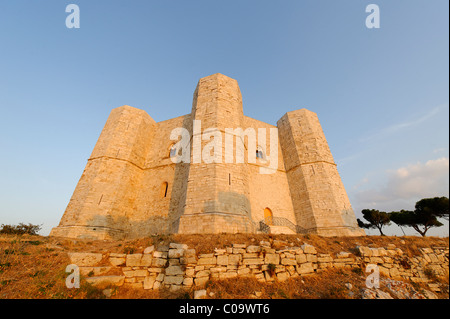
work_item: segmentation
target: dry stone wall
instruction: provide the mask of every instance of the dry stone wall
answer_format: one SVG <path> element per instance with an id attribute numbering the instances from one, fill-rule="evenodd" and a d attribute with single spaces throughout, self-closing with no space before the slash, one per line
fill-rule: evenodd
<path id="1" fill-rule="evenodd" d="M 374 248 L 363 246 L 357 246 L 352 253 L 343 251 L 336 254 L 318 253 L 313 246 L 306 244 L 299 247 L 272 248 L 270 242 L 262 241 L 257 245 L 237 244 L 208 253 L 197 254 L 195 249 L 179 243 L 147 247 L 142 253 L 123 254 L 113 253 L 69 253 L 70 262 L 79 266 L 80 272 L 88 282 L 96 286 L 104 286 L 109 285 L 130 287 L 140 289 L 157 289 L 164 287 L 176 290 L 181 288 L 202 287 L 210 280 L 220 280 L 239 277 L 253 277 L 262 282 L 284 281 L 292 277 L 308 275 L 330 268 L 360 268 L 364 272 L 367 264 L 378 264 L 381 277 L 399 280 L 410 280 L 414 282 L 427 282 L 431 273 L 440 276 L 448 275 L 449 247 L 420 248 L 420 255 L 409 257 L 400 249 L 391 244 L 386 247 Z M 117 275 L 107 275 L 114 269 Z"/>

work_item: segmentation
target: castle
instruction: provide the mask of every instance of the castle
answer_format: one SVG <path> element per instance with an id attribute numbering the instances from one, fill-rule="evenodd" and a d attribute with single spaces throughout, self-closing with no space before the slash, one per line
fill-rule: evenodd
<path id="1" fill-rule="evenodd" d="M 145 111 L 125 105 L 112 110 L 58 226 L 52 229 L 50 236 L 77 238 L 106 239 L 138 238 L 155 234 L 174 233 L 257 233 L 316 234 L 324 236 L 361 236 L 366 234 L 359 227 L 316 114 L 305 109 L 288 112 L 274 126 L 243 115 L 241 93 L 237 81 L 221 74 L 215 74 L 200 79 L 194 93 L 191 113 L 156 123 Z M 211 146 L 212 140 L 218 141 L 220 136 L 222 141 Z M 239 152 L 239 145 L 243 146 L 244 152 Z M 257 144 L 254 137 L 257 132 Z"/>

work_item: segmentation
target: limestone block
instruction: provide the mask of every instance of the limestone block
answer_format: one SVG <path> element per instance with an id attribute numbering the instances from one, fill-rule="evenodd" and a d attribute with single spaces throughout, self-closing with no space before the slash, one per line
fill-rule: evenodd
<path id="1" fill-rule="evenodd" d="M 188 247 L 189 246 L 185 244 L 175 243 L 170 243 L 169 245 L 169 249 L 177 249 L 186 250 Z"/>
<path id="2" fill-rule="evenodd" d="M 336 258 L 348 258 L 350 257 L 350 253 L 343 251 L 339 252 L 336 256 Z"/>
<path id="3" fill-rule="evenodd" d="M 184 277 L 182 276 L 167 276 L 167 274 L 164 278 L 164 284 L 172 284 L 179 285 L 183 283 Z"/>
<path id="4" fill-rule="evenodd" d="M 153 289 L 153 286 L 156 280 L 156 277 L 152 276 L 146 276 L 143 282 L 143 288 L 147 290 L 149 289 Z"/>
<path id="5" fill-rule="evenodd" d="M 187 268 L 186 271 L 185 275 L 188 277 L 193 277 L 195 273 L 195 270 L 192 268 Z"/>
<path id="6" fill-rule="evenodd" d="M 380 275 L 382 275 L 388 277 L 390 276 L 390 270 L 387 268 L 382 266 L 378 266 Z"/>
<path id="7" fill-rule="evenodd" d="M 356 248 L 359 252 L 362 257 L 371 257 L 372 255 L 372 251 L 369 247 L 361 246 L 357 246 Z"/>
<path id="8" fill-rule="evenodd" d="M 289 278 L 289 274 L 286 272 L 281 272 L 276 274 L 277 280 L 282 282 L 283 281 L 287 280 Z"/>
<path id="9" fill-rule="evenodd" d="M 393 267 L 393 269 L 392 267 L 389 271 L 390 277 L 394 278 L 398 278 L 400 276 L 400 272 L 399 272 L 398 268 Z"/>
<path id="10" fill-rule="evenodd" d="M 297 265 L 296 259 L 292 258 L 282 258 L 281 260 L 281 264 L 284 265 Z"/>
<path id="11" fill-rule="evenodd" d="M 183 257 L 184 253 L 184 249 L 177 248 L 179 249 L 169 249 L 168 254 L 168 258 L 178 258 Z"/>
<path id="12" fill-rule="evenodd" d="M 223 255 L 228 251 L 225 249 L 221 249 L 215 248 L 214 251 L 216 256 Z"/>
<path id="13" fill-rule="evenodd" d="M 311 262 L 313 263 L 317 262 L 317 255 L 311 254 L 306 254 L 307 262 Z"/>
<path id="14" fill-rule="evenodd" d="M 262 258 L 245 258 L 247 259 L 243 259 L 243 264 L 246 265 L 260 265 L 264 263 L 264 259 Z"/>
<path id="15" fill-rule="evenodd" d="M 271 246 L 270 242 L 266 241 L 263 241 L 263 240 L 259 242 L 260 247 L 261 246 L 268 247 L 270 248 Z"/>
<path id="16" fill-rule="evenodd" d="M 194 282 L 193 280 L 194 279 L 190 277 L 186 277 L 186 279 L 185 277 L 182 284 L 185 286 L 189 286 L 188 287 L 192 286 Z"/>
<path id="17" fill-rule="evenodd" d="M 160 244 L 159 246 L 158 244 L 157 251 L 162 252 L 168 252 L 169 248 L 169 245 L 164 244 Z"/>
<path id="18" fill-rule="evenodd" d="M 168 258 L 169 266 L 178 265 L 182 264 L 181 259 L 183 258 L 170 258 L 169 260 Z M 184 262 L 184 259 L 183 260 Z"/>
<path id="19" fill-rule="evenodd" d="M 383 259 L 380 257 L 370 257 L 370 262 L 376 264 L 381 264 L 383 263 Z"/>
<path id="20" fill-rule="evenodd" d="M 298 275 L 296 271 L 295 266 L 286 266 L 286 271 L 290 274 L 288 275 L 293 276 Z"/>
<path id="21" fill-rule="evenodd" d="M 122 286 L 124 283 L 125 277 L 123 276 L 100 276 L 98 277 L 92 277 L 86 278 L 86 282 L 87 282 L 96 287 L 105 287 L 109 285 L 118 286 Z"/>
<path id="22" fill-rule="evenodd" d="M 434 253 L 429 253 L 428 256 L 430 259 L 432 263 L 439 263 L 439 259 L 437 257 Z"/>
<path id="23" fill-rule="evenodd" d="M 226 265 L 224 266 L 228 265 L 229 258 L 228 255 L 221 255 L 217 256 L 217 265 Z"/>
<path id="24" fill-rule="evenodd" d="M 155 280 L 158 282 L 163 282 L 165 275 L 166 274 L 160 273 L 156 276 Z"/>
<path id="25" fill-rule="evenodd" d="M 125 265 L 126 257 L 111 257 L 110 255 L 109 260 L 110 264 L 113 266 L 120 266 Z"/>
<path id="26" fill-rule="evenodd" d="M 199 265 L 215 265 L 217 261 L 216 257 L 215 256 L 209 257 L 203 257 L 203 258 L 199 256 L 199 260 L 198 258 L 197 263 Z"/>
<path id="27" fill-rule="evenodd" d="M 171 276 L 182 275 L 184 274 L 184 270 L 182 266 L 174 265 L 175 266 L 170 266 L 165 269 L 165 273 L 167 276 Z"/>
<path id="28" fill-rule="evenodd" d="M 370 249 L 372 253 L 371 252 L 371 256 L 375 257 L 379 257 L 380 255 L 379 249 L 377 248 L 368 248 Z"/>
<path id="29" fill-rule="evenodd" d="M 311 273 L 315 271 L 314 270 L 312 263 L 308 262 L 309 263 L 304 263 L 300 265 L 297 266 L 297 271 L 300 275 L 305 274 Z"/>
<path id="30" fill-rule="evenodd" d="M 203 286 L 208 282 L 209 278 L 210 277 L 198 277 L 200 278 L 195 278 L 194 281 L 195 286 Z"/>
<path id="31" fill-rule="evenodd" d="M 162 273 L 164 270 L 164 268 L 158 267 L 150 267 L 146 269 L 151 273 Z"/>
<path id="32" fill-rule="evenodd" d="M 227 271 L 227 267 L 213 267 L 209 269 L 212 272 L 210 273 L 225 272 Z"/>
<path id="33" fill-rule="evenodd" d="M 237 272 L 238 275 L 240 276 L 244 276 L 249 275 L 251 271 L 250 268 L 241 268 L 243 269 L 239 269 Z"/>
<path id="34" fill-rule="evenodd" d="M 219 279 L 222 280 L 232 278 L 234 278 L 238 276 L 238 273 L 235 271 L 226 271 L 228 272 L 220 273 L 219 275 Z"/>
<path id="35" fill-rule="evenodd" d="M 166 259 L 158 258 L 154 258 L 153 257 L 151 266 L 156 267 L 165 267 L 165 266 L 167 262 L 167 260 Z"/>
<path id="36" fill-rule="evenodd" d="M 101 253 L 88 253 L 78 252 L 74 252 L 72 253 L 68 253 L 68 255 L 70 259 L 70 263 L 76 265 L 80 267 L 85 266 L 95 266 L 101 261 L 103 257 Z"/>
<path id="37" fill-rule="evenodd" d="M 166 251 L 154 251 L 153 253 L 153 257 L 158 258 L 167 258 L 168 256 L 168 252 Z"/>
<path id="38" fill-rule="evenodd" d="M 199 299 L 206 298 L 207 296 L 207 291 L 204 289 L 200 290 L 194 291 L 194 299 Z"/>
<path id="39" fill-rule="evenodd" d="M 257 253 L 261 251 L 261 247 L 259 246 L 253 245 L 251 245 L 247 247 L 247 253 Z"/>
<path id="40" fill-rule="evenodd" d="M 296 255 L 296 262 L 299 264 L 305 263 L 307 262 L 307 258 L 305 254 L 298 254 L 300 255 Z"/>
<path id="41" fill-rule="evenodd" d="M 262 273 L 258 273 L 260 274 L 256 274 L 254 275 L 255 279 L 256 279 L 260 282 L 264 282 L 266 281 L 265 279 L 265 275 Z"/>
<path id="42" fill-rule="evenodd" d="M 242 257 L 243 256 L 239 254 L 237 255 L 232 254 L 234 255 L 229 255 L 228 258 L 228 265 L 239 265 L 241 261 Z"/>
<path id="43" fill-rule="evenodd" d="M 275 249 L 263 246 L 261 250 L 264 252 L 272 254 L 275 254 L 276 252 L 276 250 Z"/>
<path id="44" fill-rule="evenodd" d="M 140 266 L 140 262 L 142 257 L 142 254 L 128 254 L 126 258 L 126 264 L 128 267 L 139 266 Z"/>
<path id="45" fill-rule="evenodd" d="M 301 247 L 304 253 L 309 254 L 316 254 L 317 252 L 315 248 L 311 245 L 307 244 L 303 244 Z"/>
<path id="46" fill-rule="evenodd" d="M 294 254 L 287 252 L 282 253 L 284 254 L 284 257 L 282 258 L 288 258 L 295 259 L 295 254 Z"/>
<path id="47" fill-rule="evenodd" d="M 264 276 L 266 281 L 269 282 L 274 281 L 274 277 L 276 276 L 271 276 L 270 272 L 268 271 L 264 271 Z"/>
<path id="48" fill-rule="evenodd" d="M 209 270 L 200 270 L 202 271 L 198 271 L 195 275 L 194 277 L 196 278 L 203 277 L 208 277 L 211 273 L 211 271 Z"/>
<path id="49" fill-rule="evenodd" d="M 237 248 L 244 249 L 246 248 L 246 244 L 233 244 L 233 248 Z"/>
<path id="50" fill-rule="evenodd" d="M 155 289 L 159 289 L 161 287 L 162 283 L 161 281 L 155 281 L 154 285 L 153 286 L 154 291 Z"/>
<path id="51" fill-rule="evenodd" d="M 150 246 L 144 249 L 143 254 L 150 254 L 154 251 L 155 247 L 153 244 L 152 246 Z"/>
<path id="52" fill-rule="evenodd" d="M 144 267 L 148 267 L 151 266 L 152 260 L 153 259 L 151 254 L 146 254 L 142 255 L 140 262 L 140 266 Z"/>
<path id="53" fill-rule="evenodd" d="M 272 264 L 276 265 L 280 263 L 280 258 L 279 254 L 266 254 L 265 257 L 264 263 L 267 264 Z M 305 259 L 306 261 L 306 258 Z"/>
<path id="54" fill-rule="evenodd" d="M 319 254 L 317 257 L 317 262 L 326 263 L 332 262 L 333 260 L 333 258 L 328 254 Z"/>

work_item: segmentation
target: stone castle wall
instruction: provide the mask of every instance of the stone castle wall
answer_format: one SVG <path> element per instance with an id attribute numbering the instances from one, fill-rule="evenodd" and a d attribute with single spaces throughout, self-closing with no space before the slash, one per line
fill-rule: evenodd
<path id="1" fill-rule="evenodd" d="M 136 238 L 158 233 L 253 233 L 259 231 L 289 233 L 314 233 L 326 236 L 357 236 L 365 234 L 358 228 L 354 214 L 316 114 L 305 109 L 289 112 L 275 126 L 244 116 L 241 93 L 237 81 L 219 73 L 200 79 L 194 94 L 191 113 L 186 115 L 157 123 L 144 111 L 129 106 L 123 106 L 112 110 L 58 227 L 52 229 L 51 236 L 103 239 Z M 172 130 L 180 127 L 185 128 L 191 136 L 191 163 L 173 163 L 169 155 L 170 147 L 176 142 L 169 139 Z M 203 137 L 207 128 L 215 128 L 211 134 L 222 138 L 222 163 L 210 163 L 200 162 L 192 148 L 197 141 L 201 147 L 200 154 L 212 140 Z M 242 138 L 245 148 L 245 163 L 237 163 L 236 144 L 241 138 L 236 131 L 232 133 L 226 132 L 226 128 L 253 128 L 258 136 L 258 128 L 266 129 L 265 149 L 261 140 L 254 146 L 250 145 L 247 137 Z M 272 158 L 268 163 L 258 158 L 255 163 L 249 163 L 247 152 L 260 145 L 266 159 Z M 273 150 L 278 150 L 277 167 L 269 174 L 261 174 L 260 169 L 269 166 L 274 161 Z M 272 151 L 269 129 L 278 128 L 278 143 Z M 274 226 L 263 219 L 266 207 L 272 212 Z M 225 148 L 225 139 L 233 139 L 233 154 Z M 201 120 L 201 132 L 194 131 L 193 120 Z M 225 162 L 231 155 L 232 163 Z"/>

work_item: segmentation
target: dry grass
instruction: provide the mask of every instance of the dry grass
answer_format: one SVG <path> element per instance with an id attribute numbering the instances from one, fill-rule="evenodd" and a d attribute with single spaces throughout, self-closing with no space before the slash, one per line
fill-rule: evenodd
<path id="1" fill-rule="evenodd" d="M 354 237 L 336 237 L 326 238 L 318 236 L 247 234 L 185 235 L 176 234 L 156 236 L 134 240 L 114 241 L 98 241 L 80 240 L 24 235 L 0 235 L 0 298 L 105 298 L 101 291 L 83 282 L 80 289 L 67 289 L 65 285 L 66 272 L 65 268 L 69 263 L 67 253 L 72 251 L 95 252 L 140 253 L 148 246 L 166 244 L 173 242 L 184 243 L 202 253 L 212 252 L 216 248 L 224 248 L 235 243 L 258 244 L 262 240 L 271 241 L 274 247 L 279 248 L 286 246 L 299 246 L 305 243 L 315 246 L 319 253 L 337 253 L 341 251 L 352 252 L 356 245 L 367 245 L 375 247 L 384 247 L 388 244 L 394 244 L 410 256 L 419 254 L 418 249 L 424 247 L 449 246 L 449 238 L 425 237 L 386 237 L 376 236 Z M 308 276 L 270 284 L 263 284 L 252 278 L 229 279 L 225 281 L 209 283 L 208 290 L 214 293 L 214 298 L 249 298 L 255 291 L 263 293 L 259 298 L 352 298 L 345 289 L 345 282 L 350 282 L 355 287 L 365 282 L 357 274 L 348 270 L 325 271 L 318 275 Z M 122 288 L 113 292 L 112 298 L 193 298 L 192 290 L 172 292 L 164 289 L 157 291 L 134 290 Z M 108 264 L 105 258 L 104 265 Z M 115 274 L 114 269 L 110 274 Z"/>

